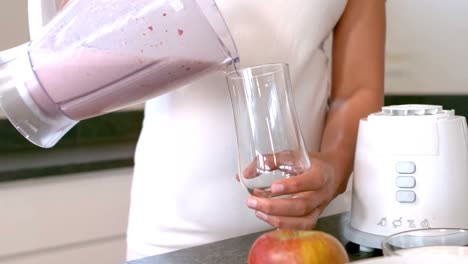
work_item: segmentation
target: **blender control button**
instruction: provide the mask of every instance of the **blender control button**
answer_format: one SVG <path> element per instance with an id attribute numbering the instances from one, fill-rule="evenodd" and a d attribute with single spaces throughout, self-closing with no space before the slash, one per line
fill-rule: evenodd
<path id="1" fill-rule="evenodd" d="M 411 162 L 399 162 L 397 163 L 396 164 L 396 172 L 402 174 L 412 174 L 416 172 L 416 167 L 415 163 Z"/>
<path id="2" fill-rule="evenodd" d="M 415 192 L 411 191 L 397 191 L 396 196 L 396 200 L 401 203 L 412 203 L 416 201 L 416 196 Z"/>
<path id="3" fill-rule="evenodd" d="M 396 177 L 396 186 L 400 188 L 414 188 L 416 185 L 416 180 L 414 177 L 406 176 Z"/>

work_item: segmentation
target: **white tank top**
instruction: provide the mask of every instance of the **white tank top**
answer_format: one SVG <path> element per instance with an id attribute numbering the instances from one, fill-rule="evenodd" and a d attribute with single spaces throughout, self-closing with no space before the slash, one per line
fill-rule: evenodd
<path id="1" fill-rule="evenodd" d="M 248 194 L 235 179 L 237 164 L 235 131 L 229 94 L 223 73 L 215 73 L 170 93 L 147 102 L 143 127 L 136 151 L 128 234 L 129 259 L 157 254 L 272 228 L 255 217 L 253 211 L 246 206 Z M 242 67 L 273 62 L 287 62 L 290 66 L 291 76 L 298 115 L 308 150 L 313 151 L 318 150 L 330 86 L 329 58 L 324 50 L 324 44 L 341 16 L 347 0 L 216 0 L 224 16 L 239 50 Z"/>

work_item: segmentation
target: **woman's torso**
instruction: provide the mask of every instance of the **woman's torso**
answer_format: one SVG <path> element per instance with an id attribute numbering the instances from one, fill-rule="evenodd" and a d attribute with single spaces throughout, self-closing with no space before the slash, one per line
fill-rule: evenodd
<path id="1" fill-rule="evenodd" d="M 175 91 L 147 102 L 143 128 L 136 153 L 128 236 L 129 254 L 152 255 L 270 228 L 266 224 L 255 218 L 253 212 L 245 205 L 248 194 L 235 179 L 237 167 L 235 131 L 229 95 L 223 73 L 214 73 Z M 217 4 L 224 16 L 239 50 L 242 67 L 272 62 L 284 62 L 289 63 L 297 111 L 307 147 L 310 151 L 318 150 L 326 109 L 326 102 L 329 92 L 329 60 L 322 46 L 344 10 L 346 0 L 217 0 Z"/>

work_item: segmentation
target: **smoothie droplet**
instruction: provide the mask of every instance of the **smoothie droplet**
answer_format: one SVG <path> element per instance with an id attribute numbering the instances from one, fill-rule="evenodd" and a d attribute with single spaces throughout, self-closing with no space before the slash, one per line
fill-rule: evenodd
<path id="1" fill-rule="evenodd" d="M 178 29 L 178 35 L 181 36 L 185 33 L 184 32 L 182 29 Z"/>
<path id="2" fill-rule="evenodd" d="M 161 15 L 166 16 L 167 16 L 167 13 L 164 13 Z"/>
<path id="3" fill-rule="evenodd" d="M 153 31 L 153 26 L 149 26 L 148 29 L 151 31 Z"/>

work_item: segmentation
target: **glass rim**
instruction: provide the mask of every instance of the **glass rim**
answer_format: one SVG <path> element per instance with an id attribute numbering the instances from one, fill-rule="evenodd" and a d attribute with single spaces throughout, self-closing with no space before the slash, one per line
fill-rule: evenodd
<path id="1" fill-rule="evenodd" d="M 424 229 L 420 228 L 422 229 L 415 229 L 398 232 L 388 236 L 383 239 L 381 243 L 381 247 L 382 251 L 385 251 L 388 255 L 401 256 L 400 254 L 399 254 L 395 251 L 391 249 L 391 245 L 390 241 L 398 237 L 406 235 L 411 235 L 412 233 L 416 233 L 414 236 L 418 233 L 422 235 L 424 235 L 424 233 L 438 231 L 449 231 L 459 233 L 467 233 L 468 235 L 468 229 L 464 228 L 432 228 Z M 431 235 L 427 235 L 426 237 L 434 236 L 440 236 L 440 234 L 435 234 Z"/>
<path id="2" fill-rule="evenodd" d="M 225 78 L 232 80 L 238 80 L 245 79 L 243 72 L 244 74 L 247 70 L 248 71 L 254 72 L 256 70 L 269 67 L 276 70 L 274 70 L 267 72 L 263 72 L 256 74 L 252 74 L 251 78 L 257 78 L 273 74 L 279 72 L 284 69 L 288 69 L 289 65 L 288 63 L 284 63 L 278 62 L 280 63 L 269 63 L 256 65 L 248 67 L 244 67 L 227 73 Z"/>

